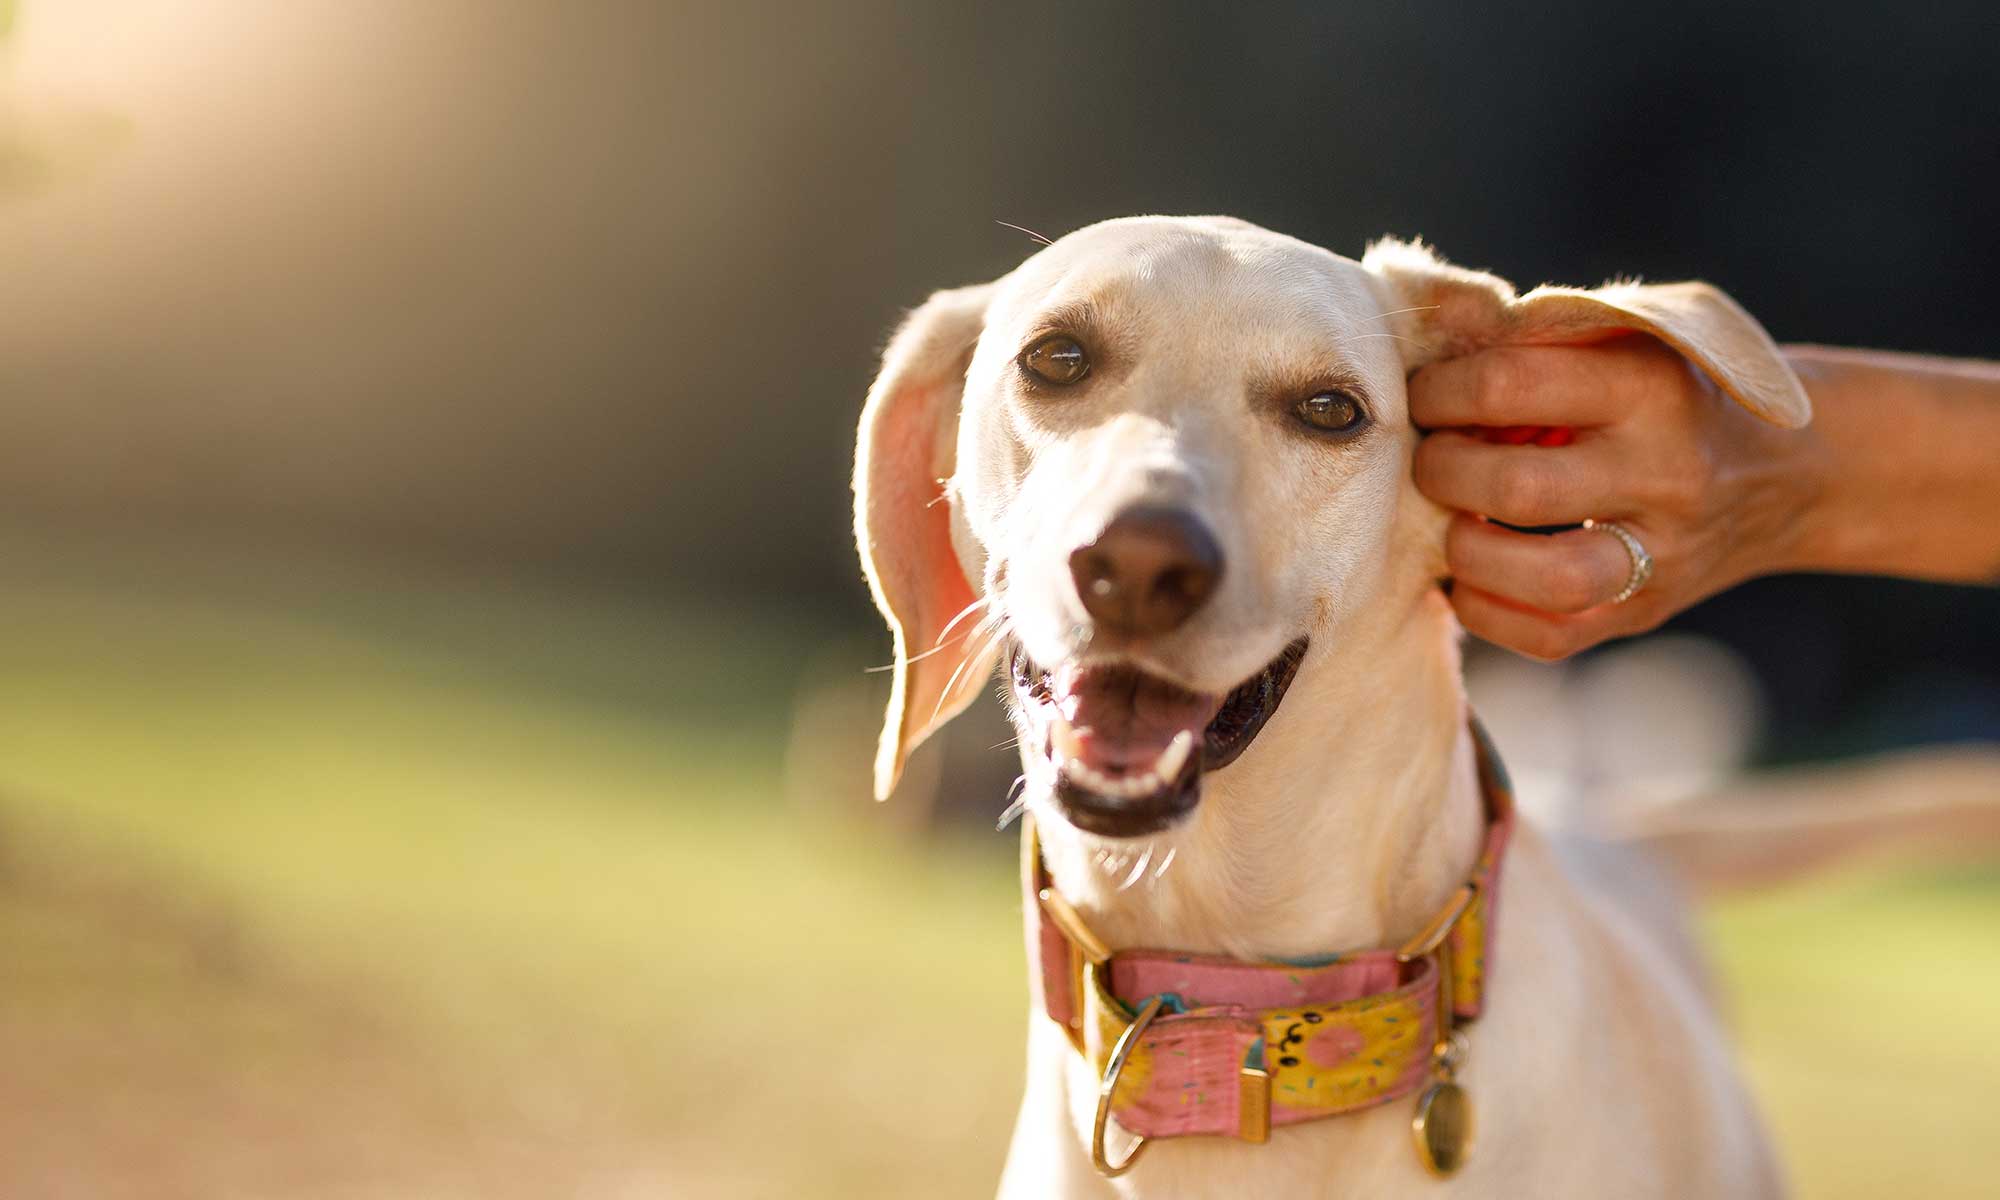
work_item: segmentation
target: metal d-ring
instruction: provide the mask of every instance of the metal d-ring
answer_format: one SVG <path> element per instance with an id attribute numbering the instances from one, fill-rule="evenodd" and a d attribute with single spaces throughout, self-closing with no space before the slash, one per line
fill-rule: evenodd
<path id="1" fill-rule="evenodd" d="M 1094 1120 L 1091 1151 L 1093 1164 L 1100 1174 L 1108 1178 L 1115 1178 L 1129 1171 L 1142 1154 L 1149 1140 L 1135 1133 L 1132 1146 L 1122 1162 L 1113 1165 L 1108 1159 L 1105 1141 L 1115 1087 L 1131 1051 L 1163 1005 L 1163 996 L 1156 995 L 1149 999 L 1115 1043 L 1107 1062 L 1100 1086 Z"/>

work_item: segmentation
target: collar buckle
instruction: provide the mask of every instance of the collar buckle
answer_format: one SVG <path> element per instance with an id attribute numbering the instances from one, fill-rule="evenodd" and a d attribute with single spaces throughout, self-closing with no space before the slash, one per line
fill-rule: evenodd
<path id="1" fill-rule="evenodd" d="M 1470 906 L 1477 894 L 1477 885 L 1469 882 L 1459 888 L 1423 929 L 1400 947 L 1395 954 L 1400 963 L 1408 963 L 1434 952 L 1448 938 L 1456 924 Z"/>

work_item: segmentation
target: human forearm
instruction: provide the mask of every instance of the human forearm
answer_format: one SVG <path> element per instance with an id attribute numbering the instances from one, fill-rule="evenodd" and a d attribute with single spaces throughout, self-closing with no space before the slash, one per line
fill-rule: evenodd
<path id="1" fill-rule="evenodd" d="M 2000 582 L 2000 364 L 1794 345 L 1784 352 L 1812 398 L 1815 416 L 1798 459 L 1813 499 L 1799 514 L 1798 537 L 1776 569 L 1881 574 L 1967 583 Z"/>

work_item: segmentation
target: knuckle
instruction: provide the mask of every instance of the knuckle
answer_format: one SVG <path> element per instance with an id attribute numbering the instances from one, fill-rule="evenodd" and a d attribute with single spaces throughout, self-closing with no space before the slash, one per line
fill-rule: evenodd
<path id="1" fill-rule="evenodd" d="M 1534 522 L 1547 515 L 1560 497 L 1562 480 L 1553 467 L 1546 459 L 1518 454 L 1502 468 L 1495 481 L 1495 494 L 1501 516 L 1528 522 Z"/>
<path id="2" fill-rule="evenodd" d="M 1577 647 L 1572 644 L 1571 635 L 1561 627 L 1542 624 L 1521 639 L 1522 643 L 1518 648 L 1529 657 L 1545 662 L 1554 662 L 1569 656 Z"/>
<path id="3" fill-rule="evenodd" d="M 1638 406 L 1653 409 L 1666 409 L 1672 407 L 1677 389 L 1677 379 L 1683 368 L 1679 353 L 1651 336 L 1632 339 L 1629 363 L 1633 385 L 1630 390 L 1632 402 Z"/>
<path id="4" fill-rule="evenodd" d="M 1586 556 L 1574 549 L 1553 558 L 1543 571 L 1542 580 L 1548 602 L 1558 611 L 1579 612 L 1594 606 L 1601 601 L 1603 591 L 1599 574 Z"/>
<path id="5" fill-rule="evenodd" d="M 1692 450 L 1669 457 L 1654 477 L 1660 503 L 1678 512 L 1697 511 L 1703 506 L 1714 485 L 1714 466 L 1705 454 Z"/>
<path id="6" fill-rule="evenodd" d="M 1625 607 L 1634 610 L 1626 613 L 1621 635 L 1627 636 L 1653 632 L 1665 623 L 1672 614 L 1672 609 L 1660 604 L 1655 597 L 1646 597 L 1643 592 Z"/>
<path id="7" fill-rule="evenodd" d="M 1497 347 L 1480 355 L 1473 397 L 1475 410 L 1485 424 L 1509 424 L 1518 409 L 1518 400 L 1525 395 L 1529 384 L 1527 365 L 1519 351 Z"/>

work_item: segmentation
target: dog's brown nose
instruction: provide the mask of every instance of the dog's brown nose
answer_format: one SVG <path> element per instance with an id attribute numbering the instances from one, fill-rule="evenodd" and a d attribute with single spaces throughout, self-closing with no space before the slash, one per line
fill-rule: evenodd
<path id="1" fill-rule="evenodd" d="M 1075 550 L 1068 560 L 1077 591 L 1086 610 L 1104 630 L 1124 635 L 1147 636 L 1165 634 L 1185 623 L 1212 595 L 1223 574 L 1224 557 L 1212 534 L 1192 514 L 1173 508 L 1135 507 L 1118 514 L 1096 540 Z"/>

